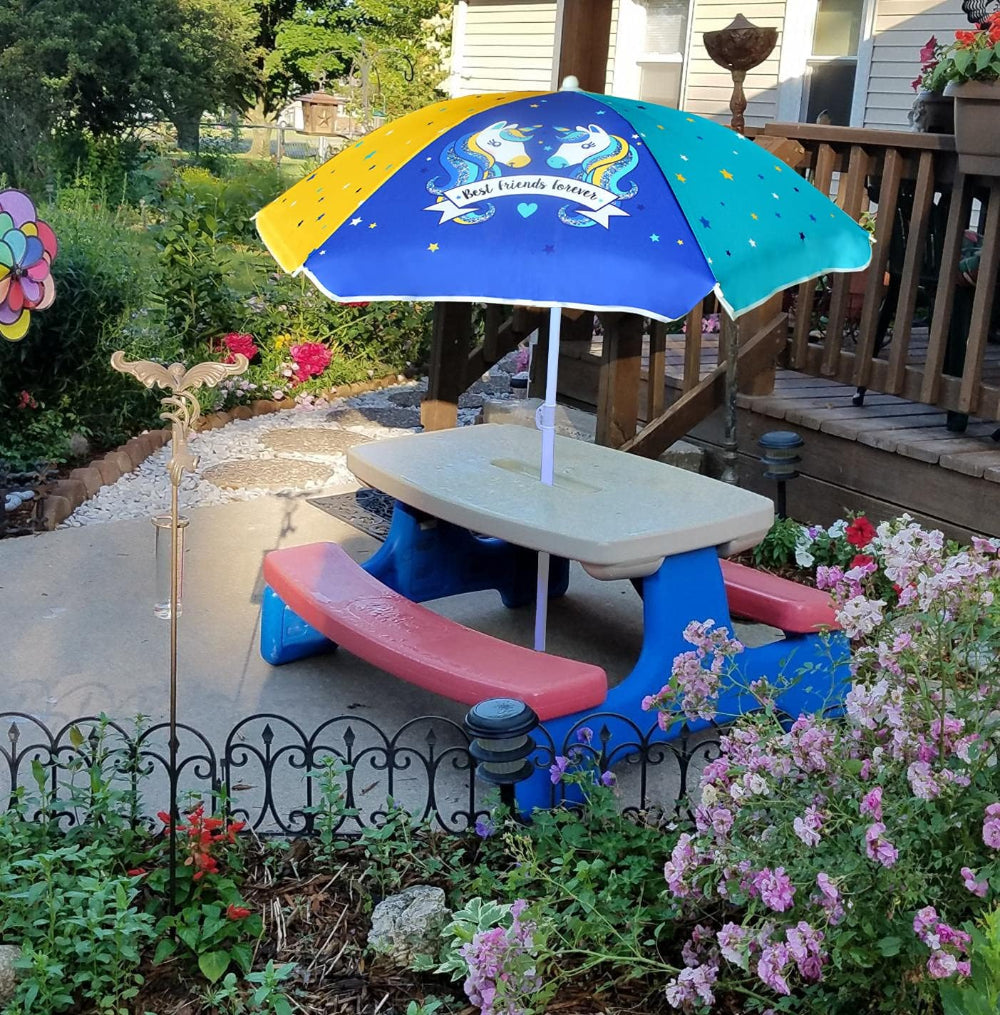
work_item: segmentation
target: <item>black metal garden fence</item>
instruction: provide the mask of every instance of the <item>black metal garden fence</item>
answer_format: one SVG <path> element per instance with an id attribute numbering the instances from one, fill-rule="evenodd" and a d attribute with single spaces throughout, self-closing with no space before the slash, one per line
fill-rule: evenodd
<path id="1" fill-rule="evenodd" d="M 96 787 L 114 786 L 133 823 L 154 826 L 156 813 L 170 809 L 170 786 L 176 786 L 178 809 L 203 799 L 260 835 L 307 836 L 314 834 L 323 815 L 334 816 L 335 832 L 348 838 L 384 821 L 392 807 L 404 808 L 414 819 L 444 831 L 461 832 L 490 810 L 492 787 L 477 778 L 468 732 L 458 722 L 438 716 L 416 717 L 391 734 L 356 714 L 331 717 L 310 732 L 283 716 L 265 712 L 238 720 L 218 748 L 194 726 L 178 724 L 175 770 L 171 772 L 168 723 L 126 725 L 102 716 L 82 716 L 53 729 L 25 712 L 2 712 L 0 720 L 0 794 L 8 806 L 26 805 L 30 814 L 42 811 L 68 826 L 85 820 Z M 563 743 L 553 744 L 542 727 L 533 732 L 538 748 L 533 764 L 547 768 L 558 754 L 615 774 L 623 810 L 671 818 L 695 786 L 700 768 L 718 754 L 718 730 L 684 735 L 666 743 L 656 723 L 643 730 L 622 716 L 598 712 L 580 721 Z M 551 805 L 564 802 L 564 785 L 551 785 Z"/>

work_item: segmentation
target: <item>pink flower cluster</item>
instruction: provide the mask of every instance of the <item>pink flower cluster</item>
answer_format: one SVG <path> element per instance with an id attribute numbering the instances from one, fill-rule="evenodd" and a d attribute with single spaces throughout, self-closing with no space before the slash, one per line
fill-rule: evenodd
<path id="1" fill-rule="evenodd" d="M 683 632 L 683 639 L 695 646 L 694 650 L 681 653 L 674 658 L 669 682 L 657 694 L 646 696 L 642 702 L 643 711 L 657 710 L 659 727 L 666 730 L 673 724 L 681 713 L 689 719 L 712 720 L 716 714 L 716 703 L 723 671 L 728 661 L 745 648 L 738 640 L 730 637 L 726 627 L 716 628 L 713 619 L 702 622 L 692 621 Z"/>
<path id="2" fill-rule="evenodd" d="M 791 909 L 796 889 L 782 867 L 778 867 L 773 870 L 765 868 L 754 875 L 750 882 L 750 889 L 749 894 L 753 897 L 759 896 L 766 906 L 777 912 L 784 912 Z"/>
<path id="3" fill-rule="evenodd" d="M 332 359 L 332 353 L 328 347 L 318 342 L 307 342 L 291 345 L 290 353 L 294 366 L 293 378 L 296 382 L 301 383 L 312 377 L 322 374 L 328 367 Z"/>
<path id="4" fill-rule="evenodd" d="M 1000 801 L 987 806 L 985 813 L 982 835 L 984 843 L 993 850 L 1000 850 Z"/>
<path id="5" fill-rule="evenodd" d="M 258 349 L 251 334 L 234 332 L 224 335 L 222 342 L 228 352 L 223 362 L 234 363 L 237 354 L 241 354 L 252 360 L 258 353 Z"/>
<path id="6" fill-rule="evenodd" d="M 930 948 L 932 953 L 927 962 L 927 970 L 934 979 L 945 979 L 957 973 L 963 976 L 970 976 L 971 965 L 967 957 L 967 950 L 971 940 L 968 934 L 940 921 L 936 909 L 932 906 L 927 906 L 917 912 L 913 921 L 913 930 L 923 944 Z"/>
<path id="7" fill-rule="evenodd" d="M 756 934 L 747 927 L 731 922 L 722 925 L 712 944 L 712 929 L 700 925 L 695 928 L 691 938 L 681 951 L 686 966 L 666 986 L 666 998 L 674 1007 L 686 1012 L 693 1011 L 697 1004 L 711 1005 L 714 1001 L 713 987 L 720 974 L 720 958 L 748 972 L 755 959 L 754 971 L 761 982 L 778 994 L 787 995 L 791 993 L 789 978 L 796 970 L 804 982 L 819 982 L 827 957 L 823 948 L 824 934 L 804 920 L 785 928 L 783 937 L 776 937 L 773 928 L 767 928 Z"/>
<path id="8" fill-rule="evenodd" d="M 500 926 L 476 933 L 471 942 L 462 947 L 461 954 L 469 966 L 469 974 L 463 987 L 469 1000 L 481 1010 L 482 1015 L 521 1015 L 525 1009 L 525 1000 L 541 988 L 542 980 L 536 969 L 537 949 L 535 943 L 537 927 L 534 922 L 522 920 L 522 916 L 529 903 L 520 898 L 511 906 L 512 924 L 510 928 Z"/>
<path id="9" fill-rule="evenodd" d="M 768 941 L 763 945 L 757 967 L 757 974 L 763 983 L 779 994 L 787 995 L 791 993 L 787 978 L 795 967 L 805 982 L 818 982 L 822 977 L 822 968 L 827 958 L 822 948 L 824 934 L 803 920 L 794 925 L 785 929 L 785 941 Z"/>
<path id="10" fill-rule="evenodd" d="M 830 591 L 838 608 L 838 618 L 850 638 L 864 638 L 881 625 L 885 618 L 886 599 L 871 593 L 871 588 L 884 579 L 892 585 L 901 608 L 913 607 L 922 612 L 941 611 L 947 617 L 972 594 L 985 607 L 992 603 L 994 594 L 992 585 L 1000 574 L 997 543 L 974 537 L 971 549 L 948 553 L 942 532 L 935 530 L 925 530 L 904 514 L 899 521 L 881 523 L 865 545 L 868 554 L 856 557 L 851 568 L 819 566 L 816 573 L 816 587 Z M 867 529 L 856 538 L 868 538 Z"/>

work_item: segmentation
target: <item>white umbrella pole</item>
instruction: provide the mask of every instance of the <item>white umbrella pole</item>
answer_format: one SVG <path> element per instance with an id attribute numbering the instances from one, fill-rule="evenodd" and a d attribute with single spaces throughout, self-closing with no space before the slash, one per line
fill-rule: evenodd
<path id="1" fill-rule="evenodd" d="M 541 459 L 541 482 L 547 485 L 554 485 L 554 448 L 556 397 L 561 321 L 561 307 L 552 307 L 550 313 L 546 378 L 545 399 L 536 416 L 536 422 L 542 436 Z M 539 651 L 545 651 L 549 574 L 549 553 L 539 552 L 538 561 L 534 647 Z"/>

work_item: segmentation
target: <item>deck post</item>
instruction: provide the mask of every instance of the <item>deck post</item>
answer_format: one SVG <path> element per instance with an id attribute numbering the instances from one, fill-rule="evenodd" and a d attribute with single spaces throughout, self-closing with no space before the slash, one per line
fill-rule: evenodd
<path id="1" fill-rule="evenodd" d="M 445 429 L 457 426 L 458 399 L 466 386 L 466 371 L 472 336 L 472 304 L 447 302 L 434 305 L 433 331 L 428 370 L 428 391 L 421 404 L 421 423 L 426 431 Z"/>
<path id="2" fill-rule="evenodd" d="M 602 361 L 599 378 L 597 415 L 595 441 L 599 444 L 616 448 L 635 438 L 638 423 L 639 391 L 641 380 L 642 318 L 636 315 L 616 312 L 599 314 L 604 330 Z"/>
<path id="3" fill-rule="evenodd" d="M 555 69 L 553 88 L 558 88 L 566 76 L 575 75 L 581 89 L 599 93 L 605 93 L 612 17 L 612 0 L 559 0 L 557 11 Z"/>

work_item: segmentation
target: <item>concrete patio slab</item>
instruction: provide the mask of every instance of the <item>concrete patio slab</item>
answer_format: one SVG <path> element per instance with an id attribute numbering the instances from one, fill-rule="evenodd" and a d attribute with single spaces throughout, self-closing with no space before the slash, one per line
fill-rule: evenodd
<path id="1" fill-rule="evenodd" d="M 197 728 L 219 752 L 236 722 L 254 713 L 269 713 L 276 728 L 288 719 L 309 733 L 335 714 L 371 721 L 390 734 L 415 717 L 437 714 L 460 722 L 467 708 L 402 682 L 341 651 L 273 668 L 261 660 L 258 649 L 262 557 L 271 549 L 320 540 L 335 540 L 361 561 L 377 549 L 379 542 L 309 504 L 306 495 L 275 496 L 191 510 L 185 551 L 183 613 L 179 623 L 179 720 Z M 37 718 L 53 731 L 74 718 L 103 713 L 126 724 L 140 712 L 154 722 L 167 720 L 169 696 L 169 623 L 154 616 L 153 527 L 146 518 L 52 532 L 0 542 L 0 711 L 20 711 Z M 605 666 L 612 683 L 623 678 L 641 647 L 641 605 L 630 582 L 596 582 L 574 564 L 569 595 L 550 606 L 549 651 Z M 506 610 L 495 592 L 485 592 L 434 602 L 430 607 L 455 620 L 512 642 L 531 645 L 532 609 Z M 460 805 L 462 775 L 437 787 L 439 803 Z M 677 774 L 672 767 L 659 773 L 665 800 L 676 790 Z M 288 769 L 277 782 L 298 793 L 302 772 Z M 417 783 L 419 774 L 401 774 L 399 788 L 403 797 L 406 780 Z M 744 628 L 743 637 L 762 636 Z"/>

